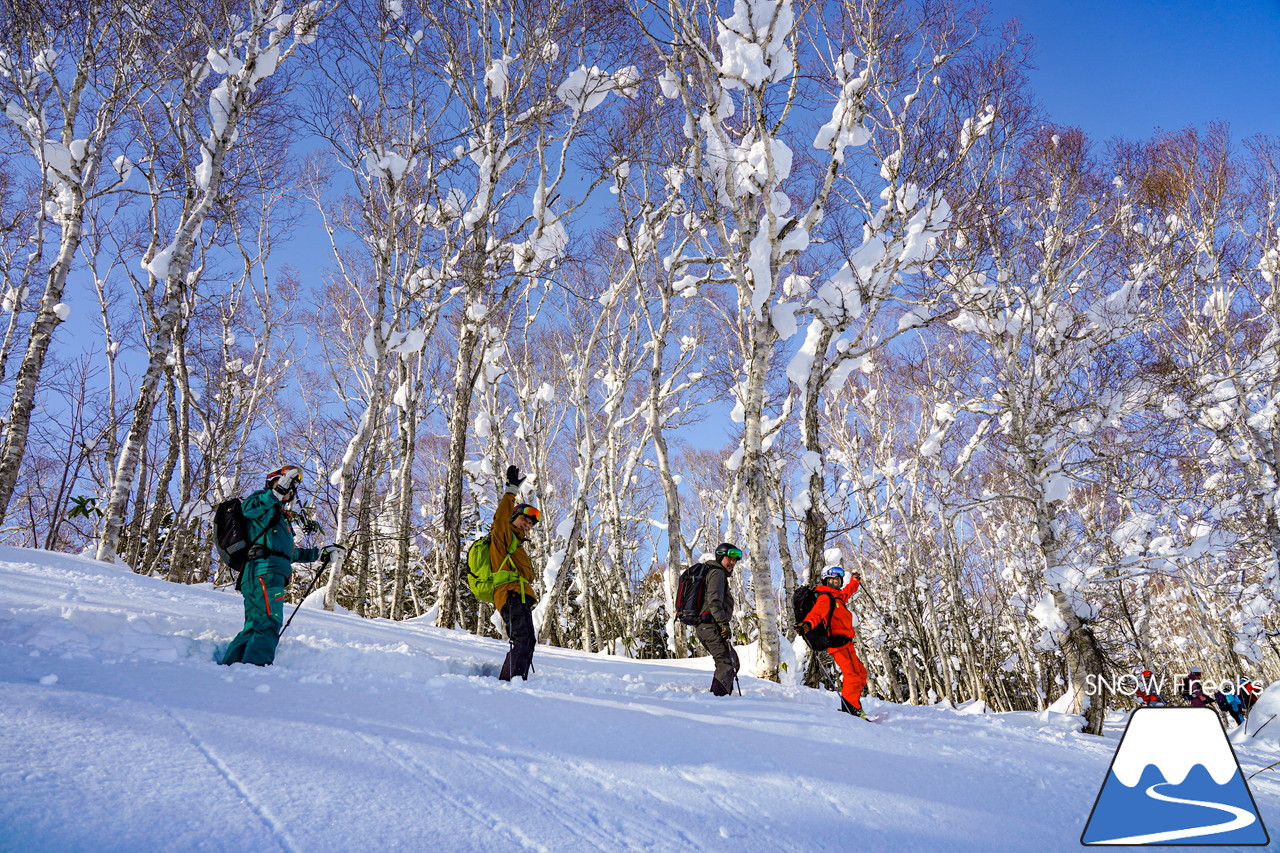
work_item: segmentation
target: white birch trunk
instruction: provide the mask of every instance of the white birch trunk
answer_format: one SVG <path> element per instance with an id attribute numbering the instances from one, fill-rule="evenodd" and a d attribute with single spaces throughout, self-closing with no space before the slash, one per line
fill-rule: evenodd
<path id="1" fill-rule="evenodd" d="M 243 65 L 237 70 L 229 69 L 222 85 L 208 101 L 213 121 L 209 135 L 202 140 L 202 163 L 195 176 L 198 185 L 203 184 L 194 204 L 184 211 L 173 240 L 164 251 L 169 258 L 163 266 L 164 293 L 159 308 L 159 317 L 150 337 L 150 360 L 142 377 L 129 428 L 116 463 L 104 511 L 102 532 L 96 555 L 99 560 L 114 563 L 142 448 L 149 431 L 160 379 L 173 350 L 174 335 L 179 333 L 183 307 L 187 300 L 188 275 L 201 229 L 220 192 L 226 158 L 238 139 L 241 121 L 250 107 L 251 98 L 260 79 L 271 74 L 298 47 L 298 38 L 287 49 L 282 45 L 287 31 L 269 29 L 278 24 L 269 7 L 255 3 L 247 36 Z M 194 99 L 209 66 L 207 59 L 191 73 L 183 98 Z M 288 26 L 306 29 L 305 21 L 293 19 Z M 158 262 L 155 255 L 145 260 L 148 265 Z M 266 35 L 267 47 L 259 42 Z M 148 266 L 149 275 L 158 267 Z"/>

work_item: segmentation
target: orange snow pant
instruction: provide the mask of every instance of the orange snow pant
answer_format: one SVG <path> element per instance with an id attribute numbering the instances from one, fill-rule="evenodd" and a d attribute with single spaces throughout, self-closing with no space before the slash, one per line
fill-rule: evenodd
<path id="1" fill-rule="evenodd" d="M 845 645 L 827 650 L 842 672 L 842 682 L 841 697 L 854 708 L 860 708 L 862 692 L 867 682 L 868 674 L 866 668 L 857 655 L 852 641 Z"/>

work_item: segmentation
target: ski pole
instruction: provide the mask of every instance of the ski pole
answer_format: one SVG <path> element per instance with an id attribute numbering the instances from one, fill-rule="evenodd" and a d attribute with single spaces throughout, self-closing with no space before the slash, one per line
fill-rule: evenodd
<path id="1" fill-rule="evenodd" d="M 299 602 L 279 633 L 278 638 L 283 636 L 283 634 L 302 605 L 305 600 L 314 589 L 316 583 L 330 565 L 330 557 L 326 556 L 320 570 L 313 577 Z"/>
<path id="2" fill-rule="evenodd" d="M 324 566 L 321 571 L 316 573 L 298 604 L 280 631 L 278 637 L 282 637 L 285 631 L 309 594 L 310 594 L 317 580 L 323 574 Z"/>
<path id="3" fill-rule="evenodd" d="M 741 696 L 742 694 L 738 672 L 740 668 L 740 660 L 738 655 L 731 643 L 728 646 L 733 662 L 734 670 L 733 677 L 738 690 L 738 695 Z"/>

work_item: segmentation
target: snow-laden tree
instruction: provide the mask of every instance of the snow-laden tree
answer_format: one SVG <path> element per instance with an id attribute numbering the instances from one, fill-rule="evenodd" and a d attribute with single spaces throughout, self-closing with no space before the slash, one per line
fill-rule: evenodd
<path id="1" fill-rule="evenodd" d="M 181 407 L 174 419 L 180 428 L 169 431 L 169 443 L 178 445 L 178 476 L 170 498 L 176 534 L 170 536 L 165 555 L 171 579 L 205 580 L 209 575 L 208 544 L 214 507 L 223 500 L 259 488 L 263 472 L 277 467 L 280 459 L 293 450 L 292 441 L 283 441 L 291 415 L 283 402 L 291 373 L 299 358 L 293 335 L 303 320 L 298 309 L 300 283 L 291 271 L 274 269 L 275 254 L 292 192 L 291 185 L 273 183 L 281 168 L 273 157 L 250 156 L 263 179 L 257 209 L 246 210 L 229 225 L 229 238 L 241 260 L 233 275 L 213 281 L 193 295 L 189 333 L 175 339 L 174 387 Z M 202 537 L 198 535 L 199 523 L 209 522 Z M 166 505 L 157 489 L 156 507 Z M 276 441 L 267 439 L 269 429 Z"/>
<path id="2" fill-rule="evenodd" d="M 325 472 L 338 493 L 334 536 L 352 550 L 346 566 L 362 569 L 372 559 L 377 575 L 385 569 L 392 574 L 391 611 L 399 619 L 415 533 L 411 519 L 415 503 L 414 471 L 420 422 L 430 413 L 426 347 L 451 299 L 454 260 L 438 229 L 459 215 L 457 198 L 441 198 L 435 175 L 436 120 L 445 95 L 435 43 L 426 37 L 416 14 L 382 3 L 343 3 L 320 38 L 326 60 L 311 82 L 307 124 L 328 143 L 328 151 L 313 157 L 310 194 L 329 239 L 333 265 L 327 290 L 336 297 L 318 316 L 325 350 L 333 355 L 330 381 L 350 422 L 341 426 L 348 438 L 342 458 L 325 462 Z M 329 577 L 325 606 L 333 608 L 341 578 L 336 572 Z M 365 608 L 366 595 L 356 592 L 357 610 Z M 384 534 L 375 534 L 371 527 L 376 518 Z"/>
<path id="3" fill-rule="evenodd" d="M 629 564 L 635 553 L 630 491 L 648 440 L 636 397 L 636 378 L 645 354 L 640 341 L 641 327 L 632 313 L 635 303 L 627 297 L 631 283 L 577 263 L 558 272 L 558 286 L 529 290 L 522 324 L 508 327 L 501 350 L 508 367 L 503 378 L 516 427 L 503 443 L 509 455 L 530 460 L 537 477 L 524 488 L 543 510 L 545 527 L 536 538 L 542 554 L 541 597 L 533 615 L 540 638 L 575 633 L 582 648 L 593 651 L 622 634 L 612 627 L 625 623 L 631 595 Z M 629 602 L 615 613 L 605 613 L 603 601 L 613 590 Z M 576 632 L 565 631 L 569 611 L 573 609 Z"/>
<path id="4" fill-rule="evenodd" d="M 919 7 L 889 2 L 844 3 L 839 29 L 828 29 L 828 41 L 837 46 L 825 61 L 839 93 L 829 121 L 814 143 L 833 158 L 823 177 L 832 184 L 819 190 L 810 215 L 832 208 L 852 226 L 853 238 L 837 239 L 843 255 L 836 271 L 791 284 L 794 291 L 811 293 L 796 317 L 811 317 L 804 340 L 786 370 L 798 393 L 797 415 L 805 451 L 800 464 L 804 481 L 793 502 L 793 510 L 802 520 L 809 581 L 816 580 L 828 542 L 821 408 L 824 398 L 840 390 L 852 374 L 874 371 L 878 352 L 904 335 L 916 335 L 950 308 L 942 304 L 946 284 L 926 271 L 955 248 L 942 237 L 951 224 L 951 206 L 974 192 L 972 176 L 992 173 L 1025 110 L 1021 79 L 1025 60 L 1017 43 L 986 39 L 977 20 L 950 3 Z"/>
<path id="5" fill-rule="evenodd" d="M 289 416 L 276 407 L 290 374 L 293 317 L 289 315 L 298 297 L 298 283 L 289 270 L 276 270 L 274 253 L 291 209 L 297 176 L 286 166 L 284 135 L 263 132 L 263 122 L 239 145 L 234 174 L 224 178 L 223 194 L 196 248 L 181 311 L 183 319 L 173 330 L 170 358 L 160 378 L 158 414 L 150 429 L 133 502 L 123 530 L 120 550 L 125 562 L 140 572 L 201 581 L 209 575 L 208 545 L 213 507 L 224 499 L 259 487 L 262 472 L 278 466 L 279 452 L 264 453 L 268 432 L 280 433 Z M 85 260 L 98 292 L 108 374 L 116 373 L 118 361 L 133 362 L 132 347 L 150 348 L 163 288 L 137 261 L 140 244 L 159 241 L 154 227 L 141 237 L 131 222 L 158 223 L 169 200 L 162 192 L 146 196 L 147 208 L 133 202 L 94 219 L 94 228 L 110 233 L 110 247 Z M 120 434 L 112 428 L 99 455 L 106 468 L 113 468 Z M 118 389 L 115 376 L 109 375 L 110 410 L 119 413 L 116 399 L 132 393 L 127 383 Z M 137 312 L 122 310 L 130 297 L 144 307 L 139 325 Z M 150 178 L 149 164 L 137 167 Z"/>
<path id="6" fill-rule="evenodd" d="M 979 450 L 1002 454 L 1014 474 L 1001 490 L 984 499 L 1018 505 L 1023 539 L 1036 555 L 1024 565 L 1031 614 L 1043 629 L 1041 648 L 1061 650 L 1069 672 L 1067 695 L 1073 711 L 1086 714 L 1088 732 L 1100 734 L 1108 695 L 1086 693 L 1086 679 L 1105 675 L 1105 661 L 1093 626 L 1098 607 L 1087 598 L 1091 582 L 1111 569 L 1098 542 L 1082 535 L 1080 490 L 1103 482 L 1107 455 L 1130 451 L 1132 420 L 1150 406 L 1152 394 L 1131 348 L 1155 320 L 1149 294 L 1159 289 L 1152 270 L 1125 242 L 1131 211 L 1094 157 L 1082 132 L 1049 128 L 1036 133 L 1023 145 L 1017 164 L 994 186 L 992 195 L 968 209 L 961 237 L 982 246 L 990 267 L 952 267 L 949 280 L 960 312 L 949 323 L 964 334 L 978 355 L 980 376 L 968 378 L 961 403 L 939 402 L 932 416 L 939 439 L 957 424 L 971 436 L 980 431 Z M 1123 506 L 1126 484 L 1106 479 L 1105 484 Z"/>
<path id="7" fill-rule="evenodd" d="M 816 565 L 825 549 L 818 413 L 822 386 L 838 387 L 867 352 L 886 343 L 895 333 L 879 322 L 882 309 L 909 307 L 897 331 L 927 323 L 932 297 L 913 297 L 905 275 L 930 259 L 950 218 L 943 190 L 994 122 L 994 105 L 982 104 L 974 114 L 957 116 L 982 95 L 1011 85 L 1013 63 L 1001 55 L 987 64 L 1002 73 L 979 75 L 971 68 L 948 72 L 952 49 L 961 60 L 979 33 L 948 8 L 926 10 L 919 18 L 893 4 L 851 3 L 829 17 L 816 8 L 802 17 L 789 0 L 734 0 L 733 7 L 672 1 L 665 9 L 663 30 L 640 14 L 667 69 L 660 82 L 665 95 L 683 106 L 685 144 L 675 165 L 683 174 L 689 206 L 684 227 L 696 237 L 664 263 L 682 273 L 681 289 L 730 287 L 737 298 L 730 320 L 742 345 L 732 418 L 742 424 L 742 445 L 731 460 L 746 507 L 744 521 L 764 676 L 777 675 L 779 642 L 769 549 L 767 471 L 779 431 L 796 410 L 794 397 L 779 403 L 769 375 L 788 351 L 803 312 L 816 316 L 789 375 L 803 391 L 808 452 L 802 466 L 809 484 L 796 509 L 809 513 L 806 560 Z M 848 214 L 865 227 L 861 247 L 847 246 L 847 263 L 837 274 L 816 279 L 814 272 L 834 258 L 816 245 L 839 238 Z M 875 137 L 878 141 L 862 160 L 849 154 Z"/>
<path id="8" fill-rule="evenodd" d="M 434 526 L 440 601 L 435 618 L 450 627 L 458 617 L 465 474 L 470 446 L 471 406 L 490 340 L 487 332 L 520 306 L 513 298 L 531 283 L 550 275 L 567 247 L 569 218 L 583 199 L 570 156 L 596 120 L 595 110 L 613 94 L 633 95 L 635 73 L 623 67 L 606 74 L 595 63 L 610 60 L 616 19 L 608 10 L 561 2 L 521 3 L 468 0 L 444 5 L 412 2 L 354 4 L 346 9 L 346 31 L 350 58 L 330 81 L 350 85 L 347 138 L 335 143 L 352 163 L 358 146 L 365 165 L 357 168 L 386 189 L 358 192 L 368 216 L 382 215 L 390 221 L 372 226 L 362 243 L 338 248 L 382 258 L 371 265 L 405 294 L 403 301 L 383 300 L 371 314 L 371 360 L 385 359 L 386 333 L 431 337 L 454 361 L 452 385 L 444 394 L 426 394 L 417 353 L 408 383 L 398 382 L 397 418 L 401 452 L 396 475 L 400 516 L 407 525 L 409 502 L 409 454 L 424 399 L 441 403 L 449 447 L 439 519 Z M 374 449 L 367 437 L 382 409 L 371 399 L 368 416 L 353 433 L 351 449 Z M 414 187 L 396 203 L 369 203 L 377 194 L 388 200 L 392 182 Z M 604 177 L 588 168 L 587 190 Z M 390 362 L 373 371 L 385 376 Z"/>
<path id="9" fill-rule="evenodd" d="M 679 574 L 693 559 L 691 540 L 686 539 L 679 487 L 682 478 L 673 459 L 670 436 L 696 420 L 703 405 L 714 398 L 718 351 L 723 351 L 716 316 L 679 284 L 685 275 L 666 260 L 683 255 L 696 236 L 680 223 L 690 209 L 682 193 L 685 171 L 670 168 L 670 143 L 678 132 L 678 114 L 659 100 L 628 107 L 619 134 L 628 136 L 620 146 L 611 189 L 616 203 L 618 267 L 602 270 L 613 281 L 611 299 L 627 301 L 629 314 L 643 334 L 642 348 L 645 352 L 643 418 L 645 444 L 653 459 L 646 461 L 663 494 L 663 516 L 650 522 L 661 531 L 655 541 L 666 544 L 661 588 L 665 610 L 665 635 L 670 653 L 683 657 L 687 647 L 683 626 L 675 619 L 675 599 Z"/>
<path id="10" fill-rule="evenodd" d="M 777 346 L 794 322 L 795 305 L 776 307 L 787 269 L 809 245 L 809 231 L 821 217 L 821 203 L 797 216 L 789 214 L 793 203 L 785 191 L 794 160 L 788 124 L 799 88 L 796 16 L 791 0 L 736 0 L 731 14 L 722 18 L 715 3 L 668 2 L 663 15 L 638 13 L 666 67 L 660 82 L 664 95 L 683 107 L 685 144 L 672 168 L 680 170 L 690 199 L 684 227 L 699 236 L 663 263 L 681 274 L 680 290 L 725 283 L 736 291 L 736 326 L 743 344 L 732 419 L 743 424 L 742 445 L 731 461 L 745 490 L 747 559 L 741 568 L 750 568 L 755 579 L 754 603 L 760 631 L 761 675 L 777 680 L 780 642 L 771 570 L 766 558 L 770 531 L 766 472 L 769 448 L 783 419 L 769 416 L 767 382 Z M 656 28 L 660 16 L 665 29 Z"/>
<path id="11" fill-rule="evenodd" d="M 1182 430 L 1187 456 L 1187 500 L 1175 509 L 1182 523 L 1184 547 L 1163 546 L 1166 553 L 1184 569 L 1187 597 L 1213 615 L 1228 613 L 1235 633 L 1234 651 L 1255 666 L 1272 647 L 1264 641 L 1274 629 L 1280 590 L 1280 384 L 1280 212 L 1280 159 L 1275 142 L 1254 139 L 1246 152 L 1236 152 L 1225 127 L 1167 133 L 1128 148 L 1123 177 L 1134 205 L 1149 210 L 1163 239 L 1145 245 L 1145 259 L 1166 282 L 1167 317 L 1153 338 L 1164 388 L 1163 413 Z M 1212 586 L 1225 585 L 1227 600 L 1211 605 Z M 1238 669 L 1232 657 L 1206 648 L 1203 653 Z"/>
<path id="12" fill-rule="evenodd" d="M 24 296 L 29 295 L 29 284 L 33 270 L 31 240 L 37 232 L 35 223 L 40 219 L 42 208 L 40 188 L 21 179 L 21 170 L 14 168 L 14 164 L 25 151 L 25 145 L 6 133 L 0 133 L 0 200 L 0 286 L 0 307 L 8 314 L 0 341 L 0 381 L 8 376 L 8 365 L 15 348 L 22 343 L 19 326 L 24 313 L 20 310 Z"/>
<path id="13" fill-rule="evenodd" d="M 38 298 L 21 360 L 12 378 L 12 397 L 4 418 L 4 432 L 0 447 L 0 518 L 7 511 L 24 455 L 36 395 L 55 330 L 70 315 L 65 289 L 86 237 L 86 222 L 93 210 L 125 186 L 139 152 L 131 150 L 120 129 L 149 90 L 171 73 L 171 62 L 189 36 L 170 3 L 88 2 L 81 0 L 44 0 L 10 5 L 0 12 L 0 99 L 5 115 L 0 121 L 0 135 L 17 140 L 20 153 L 9 160 L 11 166 L 21 163 L 21 174 L 32 177 L 42 197 L 38 215 L 22 225 L 28 230 L 25 257 L 5 269 L 5 305 L 12 329 L 31 294 Z M 11 335 L 6 335 L 4 357 L 8 357 Z M 97 249 L 92 238 L 89 253 Z"/>
<path id="14" fill-rule="evenodd" d="M 207 224 L 225 190 L 224 179 L 230 170 L 228 160 L 253 112 L 271 101 L 256 96 L 268 87 L 260 87 L 305 44 L 314 40 L 321 13 L 319 2 L 291 6 L 288 12 L 282 2 L 261 3 L 254 0 L 245 17 L 213 11 L 206 17 L 195 15 L 186 20 L 202 50 L 191 50 L 177 80 L 163 81 L 154 101 L 169 134 L 157 139 L 163 146 L 176 140 L 182 149 L 149 151 L 160 162 L 176 154 L 178 187 L 169 186 L 168 175 L 153 167 L 146 181 L 153 198 L 177 196 L 171 205 L 162 206 L 153 241 L 140 263 L 162 294 L 156 301 L 154 326 L 150 330 L 149 356 L 103 510 L 103 530 L 96 554 L 99 560 L 114 561 L 128 504 L 134 488 L 140 454 L 147 439 L 163 376 L 172 363 L 174 334 L 180 334 L 196 252 Z M 215 83 L 210 91 L 205 81 Z"/>
<path id="15" fill-rule="evenodd" d="M 931 340 L 921 347 L 900 346 L 879 355 L 877 369 L 864 376 L 854 377 L 831 395 L 823 411 L 824 466 L 832 473 L 824 499 L 833 540 L 853 566 L 863 570 L 864 588 L 851 604 L 859 618 L 858 641 L 879 693 L 913 702 L 958 698 L 958 680 L 977 670 L 955 670 L 950 661 L 968 656 L 964 644 L 973 642 L 973 633 L 963 621 L 977 618 L 972 603 L 964 599 L 953 542 L 941 517 L 940 495 L 957 485 L 947 479 L 954 459 L 920 451 L 929 441 L 929 422 L 920 413 L 932 409 L 933 401 L 949 392 L 942 378 L 956 365 L 936 356 Z M 987 698 L 971 690 L 963 698 Z"/>

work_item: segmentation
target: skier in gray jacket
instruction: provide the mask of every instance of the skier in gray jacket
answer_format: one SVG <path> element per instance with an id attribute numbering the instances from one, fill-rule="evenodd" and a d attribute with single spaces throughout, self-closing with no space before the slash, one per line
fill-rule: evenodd
<path id="1" fill-rule="evenodd" d="M 721 696 L 730 694 L 739 666 L 738 658 L 729 641 L 730 624 L 734 603 L 727 581 L 728 576 L 742 556 L 742 550 L 729 543 L 720 543 L 715 552 L 716 562 L 710 565 L 705 575 L 702 620 L 695 628 L 696 634 L 713 659 L 716 665 L 710 690 L 714 695 Z"/>

